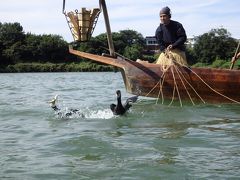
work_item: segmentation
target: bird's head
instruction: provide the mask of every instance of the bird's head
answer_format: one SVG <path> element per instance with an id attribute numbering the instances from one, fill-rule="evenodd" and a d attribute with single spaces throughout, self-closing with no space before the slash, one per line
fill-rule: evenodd
<path id="1" fill-rule="evenodd" d="M 56 96 L 50 101 L 49 102 L 51 106 L 55 105 L 58 98 L 58 95 L 54 95 Z"/>
<path id="2" fill-rule="evenodd" d="M 121 97 L 121 92 L 122 91 L 118 90 L 117 89 L 116 94 L 118 98 Z"/>

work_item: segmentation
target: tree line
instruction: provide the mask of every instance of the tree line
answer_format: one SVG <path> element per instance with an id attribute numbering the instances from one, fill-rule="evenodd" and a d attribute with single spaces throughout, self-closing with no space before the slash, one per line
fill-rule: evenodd
<path id="1" fill-rule="evenodd" d="M 68 44 L 60 35 L 48 34 L 38 35 L 30 33 L 25 33 L 20 23 L 14 22 L 16 23 L 0 23 L 0 71 L 9 67 L 11 67 L 9 72 L 14 66 L 18 66 L 21 72 L 20 64 L 22 64 L 26 69 L 26 64 L 36 63 L 40 66 L 39 64 L 43 64 L 47 67 L 52 69 L 53 72 L 55 67 L 59 71 L 66 71 L 70 70 L 75 71 L 79 70 L 75 68 L 67 68 L 66 63 L 73 67 L 73 63 L 79 64 L 80 63 L 84 64 L 84 66 L 88 65 L 86 69 L 91 70 L 91 67 L 97 67 L 89 64 L 83 59 L 72 55 L 68 53 Z M 222 28 L 217 29 L 213 29 L 202 35 L 195 37 L 195 43 L 193 47 L 188 47 L 186 48 L 188 63 L 191 65 L 195 64 L 199 65 L 209 65 L 217 61 L 222 63 L 229 61 L 233 55 L 237 44 L 237 42 L 226 29 Z M 132 30 L 120 30 L 122 31 L 112 33 L 115 50 L 118 53 L 132 60 L 143 59 L 153 62 L 157 57 L 157 55 L 153 55 L 143 54 L 145 48 L 146 50 L 145 39 L 139 32 Z M 95 54 L 108 53 L 107 37 L 106 32 L 95 37 L 92 37 L 89 42 L 72 43 L 76 49 Z M 57 68 L 51 64 L 61 64 L 61 67 Z M 39 67 L 38 71 L 49 71 L 47 70 L 42 70 Z M 84 68 L 78 65 L 80 70 Z M 102 66 L 99 70 L 105 70 Z M 29 71 L 34 71 L 34 68 L 30 69 Z M 50 66 L 46 66 L 48 62 Z M 105 69 L 109 71 L 109 68 Z"/>
<path id="2" fill-rule="evenodd" d="M 18 23 L 3 23 L 5 24 L 0 23 L 0 47 L 1 65 L 13 64 L 20 62 L 42 62 L 42 63 L 47 61 L 55 63 L 65 61 L 68 56 L 68 46 L 66 41 L 64 41 L 62 37 L 58 35 L 37 35 L 29 33 L 25 33 L 22 26 Z"/>

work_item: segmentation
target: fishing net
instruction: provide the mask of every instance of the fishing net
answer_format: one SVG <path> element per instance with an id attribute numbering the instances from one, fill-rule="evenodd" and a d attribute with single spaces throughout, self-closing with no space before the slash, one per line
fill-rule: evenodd
<path id="1" fill-rule="evenodd" d="M 156 62 L 156 64 L 158 64 L 162 65 L 163 69 L 163 70 L 167 70 L 170 66 L 174 64 L 174 62 L 176 62 L 181 65 L 187 65 L 186 56 L 184 52 L 176 49 L 173 49 L 173 50 L 165 52 L 166 53 L 161 53 L 159 57 Z"/>

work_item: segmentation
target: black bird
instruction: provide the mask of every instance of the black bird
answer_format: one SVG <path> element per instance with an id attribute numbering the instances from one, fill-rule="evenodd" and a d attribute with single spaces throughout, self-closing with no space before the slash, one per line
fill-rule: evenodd
<path id="1" fill-rule="evenodd" d="M 78 109 L 72 109 L 72 108 L 68 110 L 68 112 L 63 113 L 61 109 L 57 106 L 58 95 L 56 95 L 50 102 L 49 100 L 50 106 L 55 112 L 57 112 L 58 115 L 62 117 L 70 117 L 74 114 L 77 114 L 81 117 L 86 117 L 81 113 L 80 113 Z"/>
<path id="2" fill-rule="evenodd" d="M 124 105 L 122 105 L 121 98 L 121 91 L 119 90 L 116 91 L 117 99 L 117 106 L 116 104 L 112 104 L 110 105 L 110 109 L 111 109 L 114 115 L 123 115 L 132 105 L 129 103 L 133 103 L 137 101 L 138 97 L 139 96 L 134 96 L 127 99 Z"/>

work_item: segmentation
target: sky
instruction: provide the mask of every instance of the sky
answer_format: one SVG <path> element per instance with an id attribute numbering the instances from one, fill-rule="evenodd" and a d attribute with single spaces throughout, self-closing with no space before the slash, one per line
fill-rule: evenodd
<path id="1" fill-rule="evenodd" d="M 240 39 L 240 1 L 238 0 L 233 1 L 227 0 L 106 0 L 111 27 L 112 32 L 116 32 L 127 29 L 136 31 L 140 33 L 144 36 L 154 36 L 156 29 L 160 22 L 159 15 L 160 8 L 167 6 L 171 9 L 172 15 L 172 19 L 181 23 L 185 29 L 188 37 L 198 36 L 209 31 L 214 28 L 224 28 L 228 30 L 234 38 Z M 8 23 L 19 22 L 23 27 L 25 33 L 42 34 L 56 34 L 62 36 L 64 40 L 71 42 L 73 39 L 67 24 L 65 17 L 62 13 L 62 0 L 0 0 L 0 22 L 3 23 L 7 22 Z M 66 5 L 65 10 L 68 12 L 84 7 L 90 9 L 99 7 L 99 0 L 66 0 Z M 106 32 L 104 23 L 103 14 L 101 13 L 93 35 L 93 37 Z"/>

